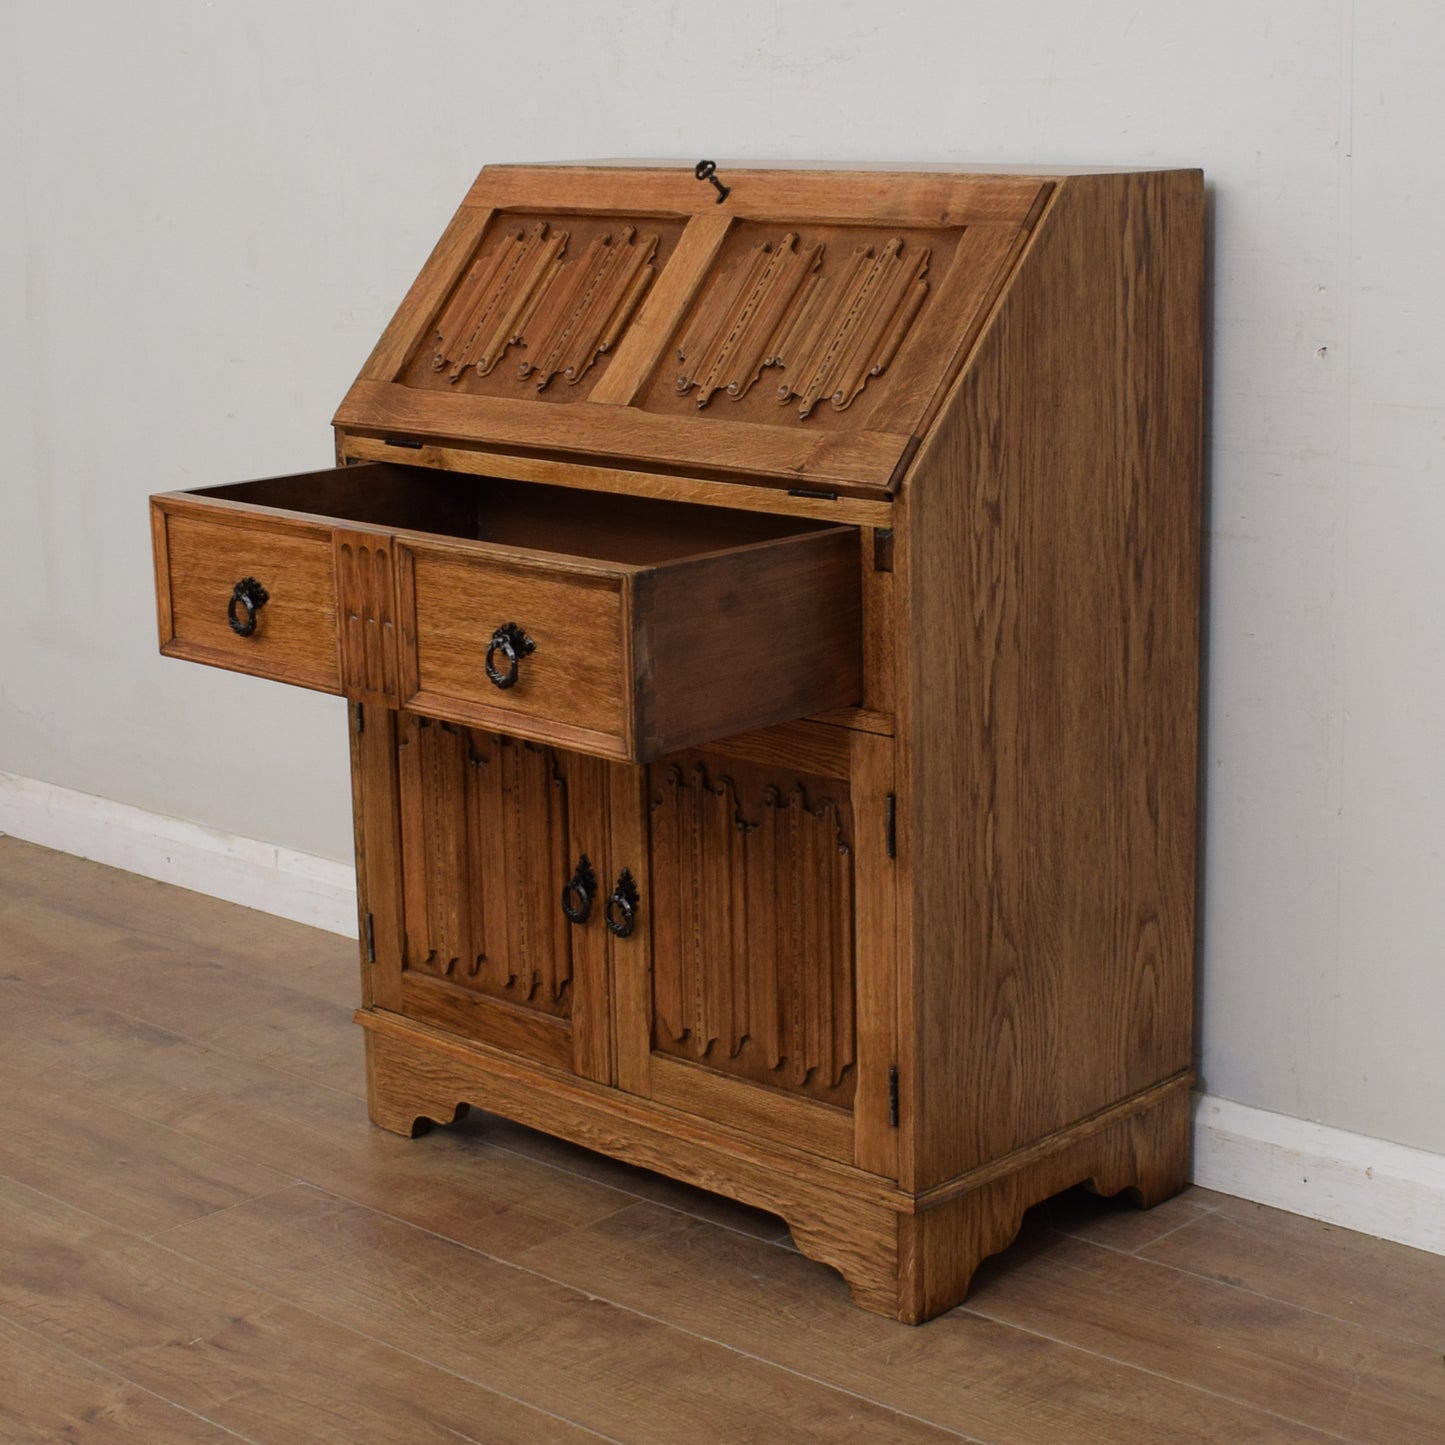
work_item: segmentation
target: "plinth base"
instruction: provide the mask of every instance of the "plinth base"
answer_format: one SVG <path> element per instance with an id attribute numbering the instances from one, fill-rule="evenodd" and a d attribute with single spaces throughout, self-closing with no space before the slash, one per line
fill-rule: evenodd
<path id="1" fill-rule="evenodd" d="M 788 1224 L 801 1253 L 840 1271 L 857 1306 L 913 1325 L 961 1304 L 977 1265 L 1012 1242 L 1028 1207 L 1082 1182 L 1105 1196 L 1126 1190 L 1145 1208 L 1167 1199 L 1188 1183 L 1191 1075 L 1185 1072 L 1036 1143 L 916 1195 L 876 1176 L 811 1154 L 756 1140 L 735 1130 L 487 1048 L 389 1013 L 363 1009 L 356 1018 L 367 1030 L 368 1109 L 375 1124 L 408 1137 L 459 1117 L 470 1103 L 585 1147 L 779 1214 Z"/>

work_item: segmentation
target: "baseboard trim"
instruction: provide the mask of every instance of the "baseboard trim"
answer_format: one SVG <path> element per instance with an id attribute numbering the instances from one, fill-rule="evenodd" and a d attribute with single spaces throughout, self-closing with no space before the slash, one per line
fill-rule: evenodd
<path id="1" fill-rule="evenodd" d="M 357 935 L 357 900 L 353 866 L 225 833 L 56 785 L 0 772 L 0 832 L 31 842 L 353 938 Z"/>
<path id="2" fill-rule="evenodd" d="M 1196 1099 L 1192 1176 L 1197 1185 L 1438 1254 L 1445 1254 L 1445 1156 L 1255 1108 L 1203 1094 Z"/>

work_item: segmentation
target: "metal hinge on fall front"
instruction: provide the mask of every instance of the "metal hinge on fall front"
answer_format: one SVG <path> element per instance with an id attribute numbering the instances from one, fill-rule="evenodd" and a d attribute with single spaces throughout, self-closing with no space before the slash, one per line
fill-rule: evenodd
<path id="1" fill-rule="evenodd" d="M 368 912 L 365 917 L 365 942 L 366 962 L 375 963 L 374 919 L 372 913 Z"/>
<path id="2" fill-rule="evenodd" d="M 890 1067 L 888 1073 L 889 1117 L 889 1125 L 893 1128 L 899 1127 L 900 1113 L 899 1088 L 899 1072 L 896 1065 Z"/>

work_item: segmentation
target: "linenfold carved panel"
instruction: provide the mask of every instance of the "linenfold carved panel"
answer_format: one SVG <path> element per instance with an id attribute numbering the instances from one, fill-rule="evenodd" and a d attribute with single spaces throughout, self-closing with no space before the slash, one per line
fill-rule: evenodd
<path id="1" fill-rule="evenodd" d="M 705 408 L 718 392 L 740 401 L 771 367 L 780 372 L 775 394 L 780 404 L 797 403 L 798 416 L 805 420 L 824 398 L 839 412 L 851 406 L 870 378 L 881 375 L 893 360 L 928 293 L 929 248 L 899 236 L 857 244 L 837 267 L 825 265 L 826 244 L 803 245 L 797 232 L 788 232 L 778 240 L 760 239 L 734 269 L 734 284 L 712 286 L 684 331 L 675 356 L 681 367 L 674 384 L 678 394 L 696 393 L 696 406 Z"/>
<path id="2" fill-rule="evenodd" d="M 398 720 L 405 924 L 405 967 L 557 1017 L 571 1016 L 571 963 L 569 926 L 557 905 L 559 890 L 569 874 L 566 756 L 547 747 L 402 714 Z"/>
<path id="3" fill-rule="evenodd" d="M 689 756 L 649 768 L 655 1048 L 671 1055 L 844 1106 L 852 1104 L 855 1070 L 852 816 L 845 784 L 823 779 L 768 774 L 755 767 Z"/>
<path id="4" fill-rule="evenodd" d="M 543 392 L 557 376 L 574 386 L 619 340 L 656 273 L 660 233 L 640 234 L 634 225 L 590 226 L 591 236 L 579 235 L 543 219 L 503 227 L 485 244 L 438 318 L 429 350 L 429 370 L 455 387 L 469 374 L 485 379 L 513 351 L 513 379 Z"/>

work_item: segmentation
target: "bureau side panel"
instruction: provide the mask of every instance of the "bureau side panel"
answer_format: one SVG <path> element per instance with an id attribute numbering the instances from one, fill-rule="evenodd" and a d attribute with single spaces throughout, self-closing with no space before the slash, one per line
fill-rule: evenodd
<path id="1" fill-rule="evenodd" d="M 1045 1137 L 1190 1066 L 1196 822 L 1203 196 L 1198 172 L 1068 179 L 1061 183 L 973 359 L 924 445 L 907 485 L 906 591 L 910 612 L 904 797 L 914 889 L 911 923 L 913 1059 L 905 1087 L 904 1127 L 913 1129 L 912 1182 L 921 1189 Z"/>

